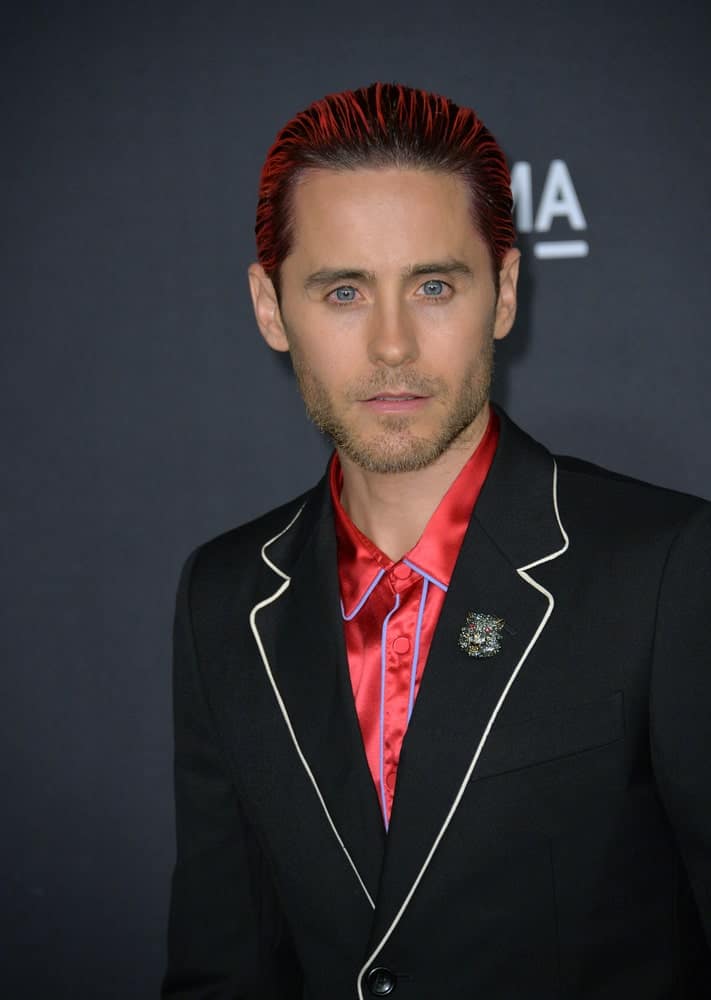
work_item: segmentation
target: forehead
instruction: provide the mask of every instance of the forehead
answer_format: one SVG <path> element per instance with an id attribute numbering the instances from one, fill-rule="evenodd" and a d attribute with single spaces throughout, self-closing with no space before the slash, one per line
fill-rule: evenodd
<path id="1" fill-rule="evenodd" d="M 294 188 L 292 202 L 292 255 L 310 268 L 336 263 L 376 269 L 379 262 L 384 266 L 407 266 L 415 260 L 469 256 L 488 251 L 473 224 L 470 195 L 465 181 L 455 174 L 423 169 L 384 167 L 346 170 L 310 169 L 300 176 Z"/>

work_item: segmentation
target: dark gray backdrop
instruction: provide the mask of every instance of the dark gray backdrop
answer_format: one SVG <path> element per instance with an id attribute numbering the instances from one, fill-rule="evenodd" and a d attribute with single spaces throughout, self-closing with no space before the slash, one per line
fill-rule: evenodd
<path id="1" fill-rule="evenodd" d="M 16 998 L 147 998 L 158 995 L 172 849 L 169 632 L 178 567 L 193 545 L 300 491 L 320 474 L 328 449 L 302 416 L 292 377 L 259 340 L 248 305 L 245 269 L 253 254 L 252 228 L 259 164 L 278 127 L 297 110 L 329 91 L 389 78 L 437 90 L 476 107 L 515 161 L 531 165 L 530 216 L 537 214 L 551 161 L 563 160 L 581 211 L 572 212 L 569 188 L 548 191 L 550 229 L 522 234 L 525 263 L 522 316 L 500 353 L 496 395 L 526 427 L 551 446 L 675 488 L 711 496 L 709 416 L 711 282 L 707 273 L 710 135 L 709 6 L 706 2 L 589 4 L 471 3 L 299 4 L 173 3 L 5 4 L 2 39 L 2 298 L 5 586 L 0 742 L 2 821 L 0 828 L 1 995 Z M 541 242 L 585 240 L 587 257 L 539 260 Z"/>

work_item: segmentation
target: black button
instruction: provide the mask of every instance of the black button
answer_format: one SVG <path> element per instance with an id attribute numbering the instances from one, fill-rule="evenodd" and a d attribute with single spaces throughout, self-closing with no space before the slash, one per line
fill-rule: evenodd
<path id="1" fill-rule="evenodd" d="M 397 984 L 397 976 L 387 968 L 377 967 L 370 970 L 366 977 L 366 982 L 371 995 L 380 997 L 389 995 L 393 992 Z"/>

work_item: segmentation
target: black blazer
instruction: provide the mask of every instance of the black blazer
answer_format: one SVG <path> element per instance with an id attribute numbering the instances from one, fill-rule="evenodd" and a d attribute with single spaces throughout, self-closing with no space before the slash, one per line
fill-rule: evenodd
<path id="1" fill-rule="evenodd" d="M 300 498 L 199 548 L 187 561 L 179 587 L 175 625 L 175 767 L 178 851 L 172 886 L 168 965 L 162 997 L 335 1000 L 385 995 L 411 1000 L 440 998 L 650 1000 L 711 995 L 708 942 L 711 937 L 711 632 L 711 504 L 548 453 L 503 415 L 499 446 L 461 549 L 402 750 L 389 834 L 385 834 L 355 715 L 340 617 L 335 540 L 327 480 Z M 471 610 L 493 613 L 506 621 L 500 653 L 475 659 L 458 647 L 459 630 Z"/>

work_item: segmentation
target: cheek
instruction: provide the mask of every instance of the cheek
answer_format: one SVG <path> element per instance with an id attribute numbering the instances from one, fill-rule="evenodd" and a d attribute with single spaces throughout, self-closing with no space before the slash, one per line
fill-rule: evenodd
<path id="1" fill-rule="evenodd" d="M 329 390 L 336 390 L 343 385 L 363 367 L 359 362 L 357 352 L 353 350 L 353 340 L 335 336 L 332 329 L 312 329 L 304 336 L 292 336 L 291 347 L 293 363 L 312 375 L 321 385 Z"/>
<path id="2" fill-rule="evenodd" d="M 487 347 L 489 340 L 493 338 L 493 329 L 486 323 L 473 316 L 471 310 L 464 308 L 432 307 L 418 317 L 417 332 L 422 358 L 433 364 L 446 368 L 454 369 L 480 355 Z"/>
<path id="3" fill-rule="evenodd" d="M 345 370 L 355 362 L 362 350 L 364 317 L 363 312 L 345 308 L 341 310 L 329 310 L 317 309 L 302 318 L 297 328 L 303 332 L 297 338 L 302 348 L 302 353 L 308 356 L 311 366 L 326 373 Z"/>

